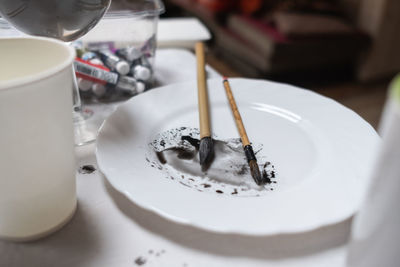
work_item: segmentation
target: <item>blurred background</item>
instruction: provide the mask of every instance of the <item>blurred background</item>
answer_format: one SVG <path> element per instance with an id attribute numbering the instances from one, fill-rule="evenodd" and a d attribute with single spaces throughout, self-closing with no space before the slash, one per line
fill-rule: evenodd
<path id="1" fill-rule="evenodd" d="M 334 99 L 358 113 L 374 127 L 378 127 L 380 117 L 390 79 L 400 70 L 400 15 L 400 1 L 396 0 L 163 0 L 167 10 L 160 18 L 177 17 L 196 17 L 201 20 L 212 34 L 212 38 L 208 43 L 207 63 L 223 75 L 233 77 L 261 78 L 288 83 L 307 88 Z"/>

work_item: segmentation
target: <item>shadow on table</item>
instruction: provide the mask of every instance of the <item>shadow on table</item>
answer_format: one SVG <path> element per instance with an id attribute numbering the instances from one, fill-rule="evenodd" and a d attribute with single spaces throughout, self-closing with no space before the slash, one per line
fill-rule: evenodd
<path id="1" fill-rule="evenodd" d="M 335 248 L 343 245 L 347 243 L 351 225 L 351 218 L 333 225 L 322 227 L 312 231 L 295 234 L 284 234 L 265 236 L 250 236 L 235 234 L 221 234 L 207 231 L 190 226 L 175 223 L 160 216 L 151 211 L 146 210 L 131 202 L 127 197 L 115 190 L 109 182 L 102 176 L 106 189 L 113 199 L 118 208 L 127 216 L 146 229 L 156 234 L 164 237 L 178 244 L 208 253 L 236 257 L 248 257 L 273 260 L 276 259 L 306 256 Z"/>
<path id="2" fill-rule="evenodd" d="M 8 262 L 7 266 L 59 266 L 86 266 L 92 259 L 100 251 L 98 239 L 95 222 L 89 220 L 89 216 L 86 215 L 86 210 L 78 205 L 76 212 L 71 220 L 63 228 L 47 237 L 35 241 L 27 242 L 12 242 L 0 241 L 0 267 L 4 262 Z"/>

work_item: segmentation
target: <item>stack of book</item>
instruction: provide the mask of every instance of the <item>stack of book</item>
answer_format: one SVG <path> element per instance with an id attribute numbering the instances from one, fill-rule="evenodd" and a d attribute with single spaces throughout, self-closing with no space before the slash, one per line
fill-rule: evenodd
<path id="1" fill-rule="evenodd" d="M 355 28 L 340 16 L 340 7 L 330 12 L 323 12 L 308 7 L 302 10 L 278 9 L 269 10 L 267 14 L 245 15 L 239 10 L 235 10 L 227 4 L 231 1 L 221 0 L 168 0 L 172 3 L 182 8 L 190 14 L 198 17 L 210 30 L 214 38 L 214 51 L 233 67 L 246 76 L 257 77 L 268 75 L 278 75 L 288 73 L 309 73 L 315 76 L 315 72 L 323 73 L 327 71 L 336 75 L 335 71 L 343 69 L 351 69 L 357 62 L 360 53 L 364 51 L 369 42 L 369 37 Z M 288 1 L 275 0 L 285 6 L 284 2 L 292 2 Z"/>
<path id="2" fill-rule="evenodd" d="M 347 67 L 355 63 L 360 53 L 367 44 L 369 39 L 366 35 L 351 27 L 347 27 L 339 23 L 328 23 L 324 25 L 317 25 L 325 22 L 325 18 L 316 16 L 300 26 L 302 20 L 297 21 L 291 17 L 288 21 L 295 24 L 288 23 L 284 20 L 278 21 L 279 25 L 264 20 L 237 14 L 233 14 L 228 17 L 226 25 L 214 28 L 214 33 L 216 44 L 216 51 L 228 62 L 244 74 L 251 77 L 255 77 L 267 74 L 278 74 L 287 72 L 308 71 L 326 69 L 336 69 L 342 66 Z"/>

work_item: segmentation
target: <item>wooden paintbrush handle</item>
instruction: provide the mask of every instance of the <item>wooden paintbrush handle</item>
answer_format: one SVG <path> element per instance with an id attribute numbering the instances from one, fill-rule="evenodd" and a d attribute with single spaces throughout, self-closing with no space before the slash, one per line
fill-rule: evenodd
<path id="1" fill-rule="evenodd" d="M 240 136 L 242 143 L 244 147 L 250 144 L 245 128 L 242 121 L 241 116 L 238 109 L 232 92 L 229 83 L 227 79 L 224 79 L 223 83 L 225 88 L 226 93 L 230 104 L 231 108 Z"/>
<path id="2" fill-rule="evenodd" d="M 210 137 L 211 135 L 209 116 L 209 110 L 206 79 L 205 64 L 205 60 L 204 45 L 201 41 L 195 44 L 195 49 L 197 60 L 197 73 L 198 95 L 199 118 L 200 122 L 200 138 L 206 137 Z"/>

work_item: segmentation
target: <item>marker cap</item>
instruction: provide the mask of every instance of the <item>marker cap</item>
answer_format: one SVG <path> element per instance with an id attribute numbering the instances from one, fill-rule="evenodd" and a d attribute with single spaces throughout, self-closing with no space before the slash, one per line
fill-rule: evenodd
<path id="1" fill-rule="evenodd" d="M 129 64 L 125 61 L 119 61 L 115 66 L 115 70 L 122 75 L 125 75 L 129 73 L 130 67 L 129 69 Z"/>

